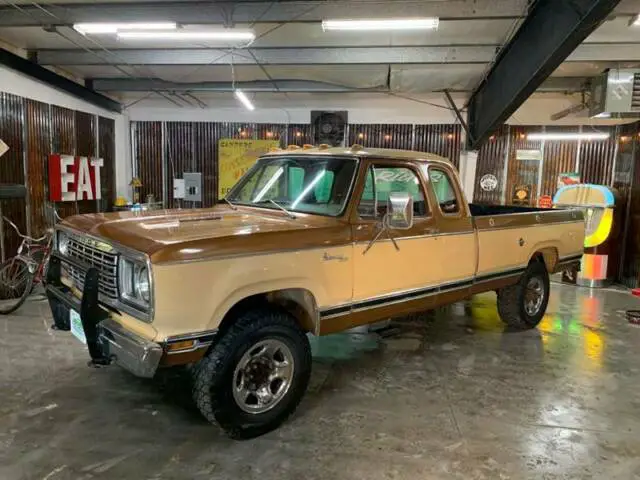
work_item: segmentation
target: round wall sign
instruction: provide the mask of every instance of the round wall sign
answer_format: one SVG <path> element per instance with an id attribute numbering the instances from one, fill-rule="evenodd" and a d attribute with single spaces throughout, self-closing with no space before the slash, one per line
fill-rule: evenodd
<path id="1" fill-rule="evenodd" d="M 486 174 L 481 178 L 480 183 L 480 185 L 483 190 L 488 191 L 492 191 L 496 189 L 498 185 L 498 181 L 495 175 L 491 174 Z"/>

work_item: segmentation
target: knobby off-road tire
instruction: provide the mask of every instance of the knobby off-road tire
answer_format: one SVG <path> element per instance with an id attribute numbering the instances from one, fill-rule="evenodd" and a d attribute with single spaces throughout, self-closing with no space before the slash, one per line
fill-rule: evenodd
<path id="1" fill-rule="evenodd" d="M 540 261 L 532 261 L 517 284 L 500 289 L 497 293 L 497 302 L 499 314 L 504 323 L 513 328 L 520 329 L 530 329 L 536 327 L 540 322 L 545 314 L 549 299 L 549 293 L 550 287 L 549 276 L 544 263 Z"/>
<path id="2" fill-rule="evenodd" d="M 215 344 L 194 370 L 193 396 L 198 409 L 209 422 L 219 424 L 231 438 L 248 439 L 264 434 L 278 427 L 295 411 L 307 388 L 310 376 L 312 363 L 310 346 L 306 335 L 300 328 L 293 317 L 286 312 L 268 307 L 244 312 Z M 272 402 L 267 401 L 272 393 Z"/>

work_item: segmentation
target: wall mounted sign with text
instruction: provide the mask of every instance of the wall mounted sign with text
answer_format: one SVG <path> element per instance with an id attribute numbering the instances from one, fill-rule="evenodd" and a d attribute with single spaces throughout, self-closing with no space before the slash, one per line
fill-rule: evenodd
<path id="1" fill-rule="evenodd" d="M 541 150 L 528 150 L 522 149 L 524 150 L 516 150 L 516 160 L 537 160 L 539 161 L 543 159 L 543 155 Z"/>
<path id="2" fill-rule="evenodd" d="M 515 185 L 513 190 L 512 203 L 518 205 L 529 205 L 531 200 L 531 195 L 532 185 Z"/>
<path id="3" fill-rule="evenodd" d="M 58 202 L 88 200 L 101 200 L 101 193 L 100 170 L 104 164 L 103 159 L 78 156 L 51 154 L 49 158 L 48 168 L 49 178 L 49 199 L 53 202 Z"/>

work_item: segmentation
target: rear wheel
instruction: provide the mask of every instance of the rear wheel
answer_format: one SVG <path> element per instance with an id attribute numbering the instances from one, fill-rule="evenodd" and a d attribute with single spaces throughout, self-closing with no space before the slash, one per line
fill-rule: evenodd
<path id="1" fill-rule="evenodd" d="M 243 313 L 221 337 L 194 371 L 194 400 L 200 411 L 210 422 L 219 424 L 232 438 L 243 439 L 256 437 L 275 429 L 293 413 L 306 391 L 311 371 L 311 356 L 309 342 L 305 334 L 289 314 L 267 307 Z"/>
<path id="2" fill-rule="evenodd" d="M 518 282 L 514 285 L 503 288 L 498 291 L 498 310 L 501 318 L 508 326 L 520 329 L 527 329 L 536 327 L 540 322 L 545 314 L 549 298 L 549 291 L 550 287 L 549 276 L 544 263 L 539 261 L 532 261 Z"/>
<path id="3" fill-rule="evenodd" d="M 10 314 L 19 308 L 24 302 L 31 291 L 35 272 L 31 271 L 30 267 L 27 261 L 20 257 L 13 257 L 4 262 L 0 268 L 0 314 Z"/>

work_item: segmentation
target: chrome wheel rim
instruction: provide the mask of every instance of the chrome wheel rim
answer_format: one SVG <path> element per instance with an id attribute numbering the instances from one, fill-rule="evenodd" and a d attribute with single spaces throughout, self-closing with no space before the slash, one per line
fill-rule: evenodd
<path id="1" fill-rule="evenodd" d="M 287 393 L 292 382 L 294 371 L 294 359 L 290 348 L 282 341 L 275 339 L 268 339 L 256 343 L 245 352 L 234 371 L 232 388 L 234 399 L 241 410 L 248 413 L 255 414 L 265 413 L 275 407 Z"/>
<path id="2" fill-rule="evenodd" d="M 545 295 L 545 287 L 541 278 L 537 277 L 531 277 L 527 283 L 525 291 L 525 312 L 530 316 L 534 316 L 540 311 Z"/>

